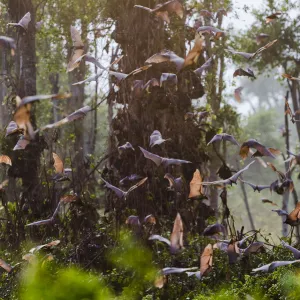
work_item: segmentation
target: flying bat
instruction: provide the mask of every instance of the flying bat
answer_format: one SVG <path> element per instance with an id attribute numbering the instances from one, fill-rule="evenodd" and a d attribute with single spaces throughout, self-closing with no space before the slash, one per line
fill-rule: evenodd
<path id="1" fill-rule="evenodd" d="M 132 174 L 132 175 L 127 176 L 120 180 L 119 183 L 120 185 L 124 185 L 130 182 L 131 182 L 142 179 L 142 176 L 136 174 Z"/>
<path id="2" fill-rule="evenodd" d="M 225 36 L 225 32 L 217 28 L 210 26 L 202 26 L 197 29 L 198 34 L 199 33 L 203 33 L 201 34 L 206 33 L 212 35 L 214 35 L 216 39 L 220 39 L 218 38 Z"/>
<path id="3" fill-rule="evenodd" d="M 130 192 L 131 192 L 137 188 L 142 185 L 147 181 L 148 177 L 146 177 L 133 186 L 129 188 L 129 190 L 125 192 L 118 188 L 112 185 L 106 181 L 102 178 L 100 179 L 103 181 L 104 181 L 106 187 L 112 190 L 116 195 L 119 199 L 124 199 L 125 201 Z"/>
<path id="4" fill-rule="evenodd" d="M 54 162 L 54 166 L 56 173 L 53 177 L 53 180 L 57 182 L 66 181 L 70 181 L 69 176 L 72 172 L 72 169 L 68 168 L 64 169 L 64 164 L 62 160 L 56 153 L 52 153 L 53 158 Z"/>
<path id="5" fill-rule="evenodd" d="M 129 149 L 135 151 L 135 150 L 130 142 L 126 142 L 125 144 L 118 147 L 118 149 L 122 151 L 129 150 Z"/>
<path id="6" fill-rule="evenodd" d="M 15 55 L 16 45 L 15 40 L 12 38 L 5 36 L 0 36 L 0 47 L 10 48 L 11 52 L 12 57 L 13 56 Z"/>
<path id="7" fill-rule="evenodd" d="M 281 239 L 281 244 L 286 248 L 290 250 L 293 254 L 295 259 L 300 259 L 300 251 L 297 249 L 293 247 L 287 243 L 282 240 Z"/>
<path id="8" fill-rule="evenodd" d="M 266 17 L 266 22 L 267 24 L 276 21 L 274 20 L 278 18 L 278 15 L 279 17 L 282 13 L 283 12 L 278 12 L 280 11 L 276 12 Z"/>
<path id="9" fill-rule="evenodd" d="M 248 155 L 250 147 L 256 149 L 256 151 L 252 156 L 252 157 L 256 157 L 267 156 L 272 158 L 276 158 L 275 155 L 279 155 L 281 153 L 279 150 L 272 148 L 268 148 L 258 142 L 257 140 L 253 139 L 249 139 L 249 140 L 243 143 L 240 148 L 240 155 L 244 160 Z"/>
<path id="10" fill-rule="evenodd" d="M 269 48 L 277 42 L 278 41 L 277 39 L 268 43 L 264 46 L 260 48 L 255 52 L 253 53 L 239 52 L 234 50 L 228 49 L 227 51 L 231 52 L 232 54 L 239 55 L 243 57 L 248 60 L 250 60 L 254 58 L 259 54 L 265 50 Z"/>
<path id="11" fill-rule="evenodd" d="M 173 254 L 178 252 L 179 250 L 184 248 L 183 243 L 183 223 L 181 217 L 179 213 L 177 213 L 174 223 L 173 228 L 171 235 L 170 240 L 159 235 L 151 235 L 148 240 L 158 240 L 167 244 L 170 248 L 170 252 Z"/>
<path id="12" fill-rule="evenodd" d="M 296 116 L 300 114 L 300 110 L 298 110 L 293 113 L 292 109 L 291 109 L 287 100 L 286 98 L 285 100 L 286 108 L 285 115 L 289 115 L 291 119 L 292 123 L 299 122 L 300 122 L 300 120 L 296 120 L 296 118 L 295 120 Z"/>
<path id="13" fill-rule="evenodd" d="M 247 70 L 245 70 L 241 68 L 240 68 L 236 70 L 235 70 L 233 74 L 233 77 L 240 76 L 244 76 L 251 77 L 255 79 L 256 78 L 253 72 L 250 68 L 247 68 Z"/>
<path id="14" fill-rule="evenodd" d="M 291 80 L 300 81 L 300 78 L 293 77 L 292 75 L 288 74 L 282 74 L 283 77 L 288 79 Z"/>
<path id="15" fill-rule="evenodd" d="M 232 143 L 235 145 L 240 146 L 238 142 L 237 142 L 233 136 L 226 133 L 222 133 L 220 134 L 216 134 L 207 145 L 209 145 L 217 141 L 222 141 L 222 140 L 231 142 Z"/>
<path id="16" fill-rule="evenodd" d="M 30 12 L 27 12 L 18 23 L 9 23 L 6 25 L 11 26 L 20 27 L 24 29 L 26 31 L 27 31 L 29 22 L 31 21 L 31 16 Z"/>
<path id="17" fill-rule="evenodd" d="M 260 271 L 266 273 L 274 271 L 275 268 L 287 265 L 293 264 L 299 262 L 300 262 L 300 260 L 296 260 L 294 261 L 275 261 L 271 263 L 252 270 L 253 273 L 259 272 Z"/>
<path id="18" fill-rule="evenodd" d="M 181 177 L 175 178 L 169 173 L 166 173 L 164 177 L 164 178 L 168 180 L 170 185 L 169 184 L 168 190 L 172 190 L 179 193 L 182 191 L 183 187 L 183 182 Z"/>
<path id="19" fill-rule="evenodd" d="M 178 15 L 178 17 L 182 19 L 183 17 L 184 12 L 183 7 L 180 1 L 176 0 L 172 0 L 166 2 L 162 4 L 158 4 L 152 9 L 140 5 L 136 5 L 133 7 L 138 8 L 148 11 L 151 14 L 155 14 L 156 16 L 160 18 L 164 21 L 168 23 L 170 23 L 169 13 L 174 13 Z"/>
<path id="20" fill-rule="evenodd" d="M 150 152 L 149 152 L 141 147 L 139 146 L 140 149 L 143 153 L 145 158 L 152 160 L 157 166 L 164 165 L 162 166 L 167 167 L 170 165 L 180 165 L 186 163 L 192 163 L 189 161 L 176 159 L 170 158 L 164 158 Z"/>
<path id="21" fill-rule="evenodd" d="M 244 172 L 256 161 L 252 161 L 246 166 L 242 169 L 235 173 L 234 175 L 227 179 L 218 181 L 210 182 L 202 182 L 202 185 L 222 185 L 220 184 L 227 185 L 232 185 L 234 183 L 235 185 L 237 181 L 243 172 Z"/>
<path id="22" fill-rule="evenodd" d="M 270 204 L 274 206 L 279 206 L 277 204 L 272 201 L 268 199 L 261 199 L 262 203 L 266 203 Z"/>
<path id="23" fill-rule="evenodd" d="M 162 268 L 161 273 L 164 275 L 177 274 L 189 271 L 195 269 L 196 269 L 196 267 L 186 268 L 181 268 L 171 267 L 167 267 L 163 269 Z"/>
<path id="24" fill-rule="evenodd" d="M 150 147 L 152 147 L 156 145 L 159 145 L 165 142 L 166 141 L 172 140 L 170 139 L 164 139 L 163 140 L 162 135 L 159 130 L 154 130 L 152 134 L 150 136 Z"/>

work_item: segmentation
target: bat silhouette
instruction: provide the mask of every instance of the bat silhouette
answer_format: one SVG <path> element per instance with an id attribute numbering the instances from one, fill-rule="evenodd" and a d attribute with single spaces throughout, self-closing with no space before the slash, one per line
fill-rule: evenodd
<path id="1" fill-rule="evenodd" d="M 267 203 L 275 206 L 279 206 L 277 204 L 272 201 L 268 199 L 261 199 L 262 203 Z"/>
<path id="2" fill-rule="evenodd" d="M 163 165 L 164 167 L 168 167 L 170 165 L 180 165 L 184 163 L 192 163 L 189 161 L 176 159 L 168 158 L 164 158 L 150 152 L 149 152 L 141 147 L 139 146 L 140 149 L 144 155 L 144 157 L 151 160 L 158 166 Z"/>
<path id="3" fill-rule="evenodd" d="M 252 270 L 253 273 L 259 272 L 260 271 L 266 273 L 271 272 L 275 270 L 275 268 L 300 262 L 300 260 L 296 260 L 294 261 L 275 261 L 271 263 Z"/>
<path id="4" fill-rule="evenodd" d="M 217 141 L 222 141 L 222 140 L 231 142 L 232 143 L 235 145 L 240 146 L 238 142 L 237 142 L 233 136 L 226 133 L 222 133 L 220 134 L 216 134 L 207 145 L 207 146 Z"/>
<path id="5" fill-rule="evenodd" d="M 284 223 L 289 225 L 291 226 L 295 226 L 299 225 L 300 221 L 300 202 L 298 202 L 294 210 L 289 214 L 284 210 L 279 209 L 275 210 L 272 210 L 272 211 L 277 213 L 280 216 L 284 216 L 286 217 Z"/>
<path id="6" fill-rule="evenodd" d="M 194 69 L 194 73 L 198 76 L 201 77 L 203 71 L 205 71 L 212 67 L 213 63 L 213 57 L 210 58 L 200 67 L 195 70 Z"/>
<path id="7" fill-rule="evenodd" d="M 143 179 L 133 186 L 128 189 L 129 190 L 125 192 L 118 188 L 112 185 L 106 181 L 101 177 L 101 180 L 104 181 L 106 187 L 112 190 L 116 195 L 119 199 L 124 199 L 125 201 L 130 192 L 131 192 L 137 188 L 142 185 L 147 181 L 148 177 L 143 178 Z"/>
<path id="8" fill-rule="evenodd" d="M 286 248 L 290 250 L 293 254 L 295 259 L 299 259 L 300 257 L 300 251 L 297 249 L 293 247 L 287 243 L 282 240 L 281 239 L 281 244 Z"/>
<path id="9" fill-rule="evenodd" d="M 233 74 L 233 77 L 240 76 L 244 76 L 251 77 L 255 79 L 256 78 L 253 72 L 250 68 L 247 68 L 247 70 L 245 70 L 241 68 L 240 68 L 236 70 L 235 70 Z"/>
<path id="10" fill-rule="evenodd" d="M 174 222 L 173 229 L 171 235 L 170 240 L 167 239 L 159 235 L 151 235 L 148 240 L 158 240 L 167 244 L 170 248 L 170 252 L 173 254 L 178 252 L 179 250 L 184 248 L 183 243 L 183 223 L 181 217 L 179 213 L 178 212 Z"/>
<path id="11" fill-rule="evenodd" d="M 175 178 L 169 173 L 166 173 L 164 177 L 164 178 L 168 180 L 170 185 L 168 188 L 168 190 L 174 191 L 179 193 L 182 192 L 183 186 L 183 182 L 181 177 Z"/>
<path id="12" fill-rule="evenodd" d="M 218 181 L 210 182 L 202 182 L 202 185 L 222 185 L 220 184 L 227 185 L 232 185 L 234 183 L 235 185 L 237 181 L 243 172 L 244 172 L 256 161 L 252 161 L 246 166 L 242 169 L 235 173 L 234 175 L 227 179 Z"/>
<path id="13" fill-rule="evenodd" d="M 154 130 L 152 134 L 150 136 L 150 147 L 152 147 L 156 145 L 159 145 L 165 142 L 166 141 L 172 140 L 170 139 L 164 139 L 163 140 L 162 135 L 158 130 Z"/>
<path id="14" fill-rule="evenodd" d="M 15 55 L 16 45 L 15 40 L 12 38 L 4 36 L 0 36 L 0 47 L 10 48 L 11 52 L 12 57 L 13 56 Z"/>
<path id="15" fill-rule="evenodd" d="M 6 25 L 11 26 L 20 27 L 24 29 L 26 31 L 27 31 L 29 22 L 31 21 L 31 16 L 30 12 L 27 12 L 18 23 L 9 23 Z"/>
<path id="16" fill-rule="evenodd" d="M 240 155 L 244 160 L 248 155 L 250 147 L 256 149 L 256 151 L 252 156 L 252 157 L 256 157 L 267 156 L 272 158 L 276 158 L 275 155 L 279 155 L 281 153 L 279 150 L 272 148 L 268 148 L 258 142 L 257 140 L 253 139 L 249 139 L 249 140 L 243 143 L 240 148 Z"/>
<path id="17" fill-rule="evenodd" d="M 213 258 L 213 248 L 212 244 L 208 244 L 201 255 L 200 260 L 200 270 L 196 272 L 187 272 L 187 274 L 189 277 L 194 275 L 199 279 L 200 279 L 204 276 L 205 276 L 212 270 Z"/>
<path id="18" fill-rule="evenodd" d="M 155 14 L 156 16 L 160 18 L 164 21 L 168 23 L 170 23 L 169 13 L 174 13 L 178 15 L 178 17 L 183 18 L 183 13 L 184 13 L 182 4 L 177 0 L 166 1 L 165 3 L 156 5 L 154 9 L 150 9 L 150 8 L 139 5 L 136 5 L 133 7 L 142 9 L 147 11 L 151 14 Z"/>
<path id="19" fill-rule="evenodd" d="M 259 54 L 265 50 L 269 48 L 277 42 L 278 41 L 277 39 L 268 43 L 264 46 L 258 49 L 257 51 L 253 53 L 239 52 L 234 50 L 228 49 L 227 51 L 231 52 L 233 54 L 239 55 L 243 57 L 248 60 L 250 60 L 254 58 Z"/>

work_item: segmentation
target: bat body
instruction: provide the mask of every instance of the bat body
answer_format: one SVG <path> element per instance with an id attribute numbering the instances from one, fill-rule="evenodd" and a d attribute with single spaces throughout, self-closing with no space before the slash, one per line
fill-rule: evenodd
<path id="1" fill-rule="evenodd" d="M 290 250 L 293 254 L 295 259 L 300 259 L 300 251 L 297 249 L 291 246 L 282 240 L 281 243 L 284 247 Z"/>
<path id="2" fill-rule="evenodd" d="M 241 68 L 240 68 L 236 70 L 235 69 L 233 76 L 233 77 L 240 76 L 244 76 L 251 77 L 255 79 L 256 78 L 253 72 L 250 68 L 247 68 L 247 70 L 245 70 Z"/>
<path id="3" fill-rule="evenodd" d="M 235 145 L 240 146 L 239 144 L 233 136 L 226 133 L 222 133 L 220 134 L 216 134 L 212 139 L 207 145 L 211 145 L 209 144 L 213 143 L 217 141 L 220 141 L 225 140 L 223 141 L 228 141 Z"/>
<path id="4" fill-rule="evenodd" d="M 23 17 L 18 23 L 9 23 L 6 25 L 10 26 L 13 26 L 22 28 L 26 31 L 27 31 L 29 22 L 31 21 L 31 16 L 30 12 L 27 12 Z"/>
<path id="5" fill-rule="evenodd" d="M 191 163 L 190 161 L 180 160 L 179 159 L 165 158 L 161 157 L 146 150 L 139 146 L 139 147 L 143 154 L 145 158 L 152 160 L 157 166 L 164 165 L 162 166 L 167 167 L 170 165 L 180 165 L 186 163 Z"/>

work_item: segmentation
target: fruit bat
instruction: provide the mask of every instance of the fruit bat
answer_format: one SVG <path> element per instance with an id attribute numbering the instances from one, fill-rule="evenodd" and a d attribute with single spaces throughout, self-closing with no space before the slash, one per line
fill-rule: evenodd
<path id="1" fill-rule="evenodd" d="M 244 76 L 251 77 L 255 79 L 256 77 L 254 75 L 253 71 L 249 68 L 246 69 L 248 70 L 245 70 L 241 68 L 238 69 L 234 71 L 236 72 L 233 73 L 233 77 L 240 76 Z"/>
<path id="2" fill-rule="evenodd" d="M 27 31 L 29 22 L 31 21 L 31 16 L 30 12 L 27 12 L 18 23 L 9 23 L 6 25 L 11 26 L 20 27 L 24 29 L 26 31 Z"/>
<path id="3" fill-rule="evenodd" d="M 162 135 L 158 130 L 154 130 L 152 134 L 150 136 L 150 147 L 152 147 L 156 145 L 159 145 L 165 142 L 165 141 L 169 141 L 171 139 L 164 139 L 163 140 Z"/>
<path id="4" fill-rule="evenodd" d="M 232 143 L 235 145 L 240 146 L 238 142 L 237 142 L 233 136 L 226 133 L 222 133 L 220 134 L 216 134 L 207 145 L 207 146 L 217 141 L 222 141 L 222 140 L 231 142 Z"/>

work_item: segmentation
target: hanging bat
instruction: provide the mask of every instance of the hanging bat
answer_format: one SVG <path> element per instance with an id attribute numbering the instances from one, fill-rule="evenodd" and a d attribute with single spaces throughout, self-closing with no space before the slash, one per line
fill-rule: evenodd
<path id="1" fill-rule="evenodd" d="M 183 182 L 181 177 L 175 178 L 169 173 L 166 173 L 164 177 L 164 178 L 168 180 L 170 185 L 168 188 L 168 190 L 174 191 L 178 193 L 181 193 L 183 188 Z"/>
<path id="2" fill-rule="evenodd" d="M 202 185 L 222 185 L 220 184 L 227 185 L 232 185 L 233 183 L 236 184 L 237 180 L 238 180 L 240 175 L 248 169 L 255 161 L 252 161 L 246 166 L 242 169 L 235 173 L 234 175 L 227 179 L 218 181 L 210 182 L 202 182 Z"/>
<path id="3" fill-rule="evenodd" d="M 237 87 L 234 91 L 234 97 L 237 102 L 241 103 L 241 93 L 243 89 L 243 87 L 239 87 L 238 89 Z"/>
<path id="4" fill-rule="evenodd" d="M 194 71 L 195 74 L 199 77 L 201 77 L 203 71 L 205 71 L 212 67 L 213 63 L 213 57 L 212 57 L 208 59 L 202 66 L 195 70 Z"/>
<path id="5" fill-rule="evenodd" d="M 213 248 L 212 244 L 208 244 L 201 255 L 200 260 L 200 270 L 196 272 L 187 272 L 187 274 L 189 277 L 195 275 L 199 280 L 204 276 L 205 276 L 212 270 L 213 258 Z"/>
<path id="6" fill-rule="evenodd" d="M 139 146 L 140 149 L 143 153 L 144 157 L 151 160 L 158 166 L 163 165 L 164 167 L 168 167 L 170 165 L 180 165 L 184 163 L 191 163 L 190 161 L 180 160 L 179 159 L 165 158 L 161 157 L 146 150 Z"/>
<path id="7" fill-rule="evenodd" d="M 165 62 L 169 62 L 175 64 L 177 71 L 179 71 L 183 68 L 185 61 L 186 60 L 176 55 L 173 51 L 168 50 L 164 50 L 160 52 L 155 54 L 149 58 L 144 62 L 147 64 L 157 64 Z"/>
<path id="8" fill-rule="evenodd" d="M 148 177 L 146 177 L 140 181 L 136 184 L 130 188 L 129 189 L 129 190 L 125 192 L 118 188 L 112 185 L 106 181 L 102 178 L 100 179 L 103 181 L 104 181 L 106 187 L 112 190 L 116 195 L 119 199 L 122 199 L 126 200 L 130 192 L 131 192 L 137 188 L 142 185 L 147 181 Z"/>
<path id="9" fill-rule="evenodd" d="M 184 12 L 182 4 L 177 0 L 166 1 L 165 3 L 156 5 L 154 9 L 150 9 L 150 8 L 139 5 L 136 5 L 133 7 L 142 9 L 147 11 L 151 14 L 155 14 L 156 16 L 160 18 L 167 23 L 170 23 L 169 13 L 174 13 L 178 15 L 178 17 L 182 19 L 183 17 Z"/>
<path id="10" fill-rule="evenodd" d="M 245 70 L 241 68 L 238 69 L 234 71 L 236 72 L 233 73 L 233 77 L 240 76 L 244 76 L 251 77 L 255 79 L 257 78 L 254 75 L 253 71 L 249 68 L 246 69 L 248 70 Z"/>
<path id="11" fill-rule="evenodd" d="M 226 227 L 225 229 L 224 225 L 217 223 L 214 224 L 210 225 L 205 228 L 203 232 L 203 235 L 206 236 L 211 236 L 215 235 L 219 233 L 223 233 L 224 236 L 226 233 Z"/>
<path id="12" fill-rule="evenodd" d="M 278 16 L 279 16 L 283 13 L 281 12 L 276 12 L 266 17 L 266 22 L 267 24 L 275 21 L 276 18 L 277 20 Z"/>
<path id="13" fill-rule="evenodd" d="M 26 32 L 28 29 L 28 25 L 31 20 L 31 16 L 30 12 L 27 12 L 18 23 L 9 23 L 6 25 L 11 26 L 20 27 L 24 29 Z"/>
<path id="14" fill-rule="evenodd" d="M 291 246 L 282 240 L 281 239 L 281 244 L 286 248 L 290 250 L 293 254 L 295 259 L 300 259 L 300 251 L 297 249 Z"/>
<path id="15" fill-rule="evenodd" d="M 126 142 L 125 144 L 118 147 L 118 149 L 122 151 L 129 150 L 129 149 L 135 151 L 135 150 L 130 142 Z"/>
<path id="16" fill-rule="evenodd" d="M 216 134 L 207 145 L 207 146 L 217 141 L 228 141 L 235 145 L 240 146 L 239 144 L 233 136 L 226 133 L 222 133 L 220 134 Z"/>
<path id="17" fill-rule="evenodd" d="M 300 78 L 293 77 L 292 75 L 288 74 L 282 74 L 283 77 L 288 79 L 291 80 L 300 81 Z"/>
<path id="18" fill-rule="evenodd" d="M 179 250 L 184 248 L 183 243 L 183 223 L 181 217 L 179 213 L 178 212 L 174 222 L 173 229 L 171 235 L 170 240 L 167 239 L 159 235 L 151 235 L 148 240 L 158 240 L 167 244 L 170 248 L 171 255 L 172 254 L 177 253 Z"/>
<path id="19" fill-rule="evenodd" d="M 162 135 L 158 130 L 154 130 L 152 134 L 150 136 L 150 147 L 152 147 L 156 145 L 159 145 L 165 142 L 166 141 L 172 140 L 170 139 L 164 139 L 163 140 Z"/>
<path id="20" fill-rule="evenodd" d="M 67 68 L 67 72 L 71 72 L 72 71 L 78 67 L 80 63 L 80 61 L 75 63 L 83 54 L 84 52 L 84 45 L 81 39 L 80 33 L 77 30 L 74 26 L 71 26 L 70 28 L 72 43 L 73 41 L 73 49 Z"/>
<path id="21" fill-rule="evenodd" d="M 275 154 L 276 155 L 279 155 L 281 152 L 279 150 L 272 148 L 268 148 L 258 142 L 257 140 L 253 139 L 249 139 L 249 140 L 243 143 L 240 148 L 240 155 L 244 160 L 248 155 L 250 147 L 256 149 L 256 152 L 250 157 L 256 157 L 267 156 L 272 158 L 276 158 Z"/>
<path id="22" fill-rule="evenodd" d="M 256 41 L 258 45 L 260 44 L 270 37 L 270 35 L 263 33 L 259 33 L 261 34 L 256 35 Z"/>
<path id="23" fill-rule="evenodd" d="M 271 272 L 275 270 L 275 268 L 300 262 L 300 260 L 296 260 L 294 261 L 275 261 L 271 263 L 252 270 L 253 273 L 259 272 L 260 271 L 266 273 Z"/>
<path id="24" fill-rule="evenodd" d="M 256 52 L 252 53 L 240 52 L 233 50 L 228 49 L 227 51 L 231 52 L 233 54 L 239 55 L 243 57 L 248 60 L 250 60 L 254 58 L 259 54 L 265 50 L 269 48 L 277 42 L 278 41 L 277 39 L 268 43 L 264 46 L 258 49 Z"/>
<path id="25" fill-rule="evenodd" d="M 25 225 L 26 227 L 31 226 L 37 226 L 44 225 L 53 224 L 55 220 L 55 218 L 57 215 L 59 211 L 61 202 L 59 202 L 51 218 L 43 220 L 38 221 Z"/>
<path id="26" fill-rule="evenodd" d="M 9 37 L 4 36 L 0 36 L 0 47 L 2 47 L 9 48 L 11 51 L 11 55 L 13 56 L 15 55 L 16 45 L 15 40 Z"/>
<path id="27" fill-rule="evenodd" d="M 53 158 L 54 162 L 54 166 L 56 173 L 53 177 L 52 179 L 57 182 L 66 181 L 70 181 L 69 176 L 72 172 L 72 169 L 68 168 L 64 169 L 64 164 L 60 157 L 55 153 L 52 153 Z"/>
<path id="28" fill-rule="evenodd" d="M 198 34 L 199 33 L 206 33 L 210 35 L 214 35 L 216 39 L 220 39 L 218 38 L 225 36 L 225 32 L 217 28 L 210 26 L 202 26 L 197 29 Z"/>

